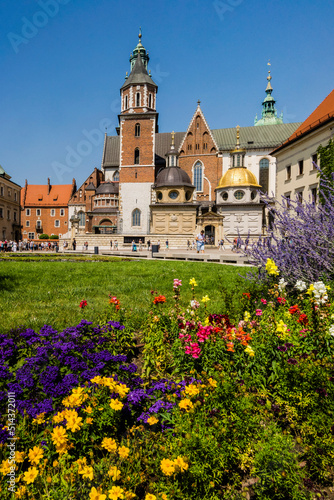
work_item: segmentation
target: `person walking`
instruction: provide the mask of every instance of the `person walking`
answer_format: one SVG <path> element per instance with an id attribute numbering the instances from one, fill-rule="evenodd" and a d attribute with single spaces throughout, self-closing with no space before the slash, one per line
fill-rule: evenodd
<path id="1" fill-rule="evenodd" d="M 115 240 L 114 245 L 115 250 L 118 250 L 118 242 L 119 241 Z"/>
<path id="2" fill-rule="evenodd" d="M 204 240 L 205 242 L 204 230 L 200 230 L 202 231 L 198 234 L 196 239 L 197 243 L 197 253 L 204 253 Z"/>
<path id="3" fill-rule="evenodd" d="M 147 249 L 149 252 L 151 244 L 150 240 L 149 239 L 147 242 Z"/>
<path id="4" fill-rule="evenodd" d="M 187 250 L 191 250 L 191 244 L 189 238 L 187 241 Z"/>
<path id="5" fill-rule="evenodd" d="M 114 241 L 110 240 L 110 250 L 112 250 L 113 246 L 113 242 Z"/>
<path id="6" fill-rule="evenodd" d="M 76 248 L 76 242 L 75 237 L 72 242 L 72 248 L 75 252 Z"/>
<path id="7" fill-rule="evenodd" d="M 168 238 L 165 243 L 166 245 L 166 249 L 167 251 L 169 247 L 169 243 Z"/>

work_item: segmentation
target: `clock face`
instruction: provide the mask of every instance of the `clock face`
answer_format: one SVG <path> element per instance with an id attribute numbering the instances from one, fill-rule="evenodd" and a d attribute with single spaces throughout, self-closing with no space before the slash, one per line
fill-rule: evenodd
<path id="1" fill-rule="evenodd" d="M 172 191 L 169 193 L 169 197 L 173 200 L 175 200 L 178 196 L 179 193 L 176 191 Z"/>

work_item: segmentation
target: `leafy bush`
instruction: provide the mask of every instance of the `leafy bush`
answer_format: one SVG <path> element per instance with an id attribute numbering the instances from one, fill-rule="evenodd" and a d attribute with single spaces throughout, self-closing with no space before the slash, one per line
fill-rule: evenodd
<path id="1" fill-rule="evenodd" d="M 49 235 L 45 233 L 39 235 L 39 239 L 49 239 Z"/>
<path id="2" fill-rule="evenodd" d="M 56 240 L 54 239 L 59 239 L 59 236 L 57 235 L 52 234 L 50 237 L 50 239 Z"/>

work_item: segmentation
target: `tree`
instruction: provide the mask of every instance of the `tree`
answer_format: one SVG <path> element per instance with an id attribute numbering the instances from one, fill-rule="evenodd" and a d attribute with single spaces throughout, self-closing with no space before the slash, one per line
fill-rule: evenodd
<path id="1" fill-rule="evenodd" d="M 334 140 L 330 139 L 327 146 L 320 145 L 317 150 L 317 154 L 319 155 L 320 162 L 320 170 L 319 175 L 320 180 L 326 180 L 332 185 L 334 185 Z M 324 199 L 321 192 L 319 199 L 322 204 Z M 327 192 L 325 187 L 323 187 L 324 195 Z"/>

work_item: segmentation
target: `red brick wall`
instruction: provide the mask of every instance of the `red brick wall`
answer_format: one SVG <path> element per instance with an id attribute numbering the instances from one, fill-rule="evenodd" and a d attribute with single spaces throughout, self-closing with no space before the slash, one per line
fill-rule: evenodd
<path id="1" fill-rule="evenodd" d="M 21 212 L 22 236 L 23 239 L 28 239 L 28 233 L 34 232 L 36 239 L 38 234 L 47 234 L 51 237 L 51 234 L 59 235 L 68 232 L 68 210 L 67 206 L 46 207 L 44 206 L 26 206 Z M 36 225 L 37 220 L 42 221 L 42 229 L 37 232 Z M 55 228 L 55 220 L 60 220 L 60 226 Z M 41 209 L 41 216 L 36 215 L 36 209 Z M 26 208 L 30 209 L 30 216 L 26 216 Z M 55 216 L 51 216 L 51 209 L 55 209 Z M 60 217 L 60 210 L 64 209 L 64 215 Z M 30 224 L 28 228 L 26 224 L 28 220 Z"/>

